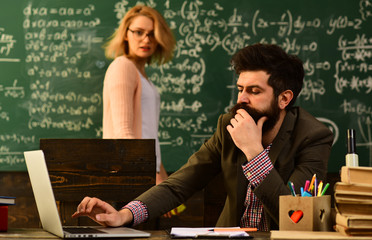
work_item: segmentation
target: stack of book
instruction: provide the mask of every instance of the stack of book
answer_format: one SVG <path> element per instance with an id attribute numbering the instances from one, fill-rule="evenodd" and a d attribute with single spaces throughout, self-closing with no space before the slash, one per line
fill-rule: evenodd
<path id="1" fill-rule="evenodd" d="M 14 205 L 15 203 L 15 197 L 5 196 L 0 196 L 0 232 L 2 232 L 7 231 L 8 227 L 8 205 Z"/>
<path id="2" fill-rule="evenodd" d="M 0 206 L 4 206 L 13 205 L 15 204 L 15 197 L 5 196 L 0 196 Z"/>
<path id="3" fill-rule="evenodd" d="M 372 236 L 372 167 L 342 167 L 341 172 L 341 182 L 337 182 L 334 187 L 334 195 L 336 212 L 336 230 L 345 235 L 350 236 Z"/>

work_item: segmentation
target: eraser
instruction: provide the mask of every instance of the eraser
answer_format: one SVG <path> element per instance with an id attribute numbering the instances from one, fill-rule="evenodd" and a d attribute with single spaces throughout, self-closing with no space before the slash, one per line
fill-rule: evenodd
<path id="1" fill-rule="evenodd" d="M 293 211 L 295 212 L 291 215 L 290 219 L 291 218 L 294 223 L 298 223 L 298 221 L 302 218 L 303 214 L 304 213 L 300 210 L 296 210 L 298 211 Z"/>

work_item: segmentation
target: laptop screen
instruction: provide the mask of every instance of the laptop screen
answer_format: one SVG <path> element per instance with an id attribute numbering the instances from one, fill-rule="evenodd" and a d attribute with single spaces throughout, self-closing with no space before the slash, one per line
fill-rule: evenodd
<path id="1" fill-rule="evenodd" d="M 89 228 L 91 227 L 71 227 L 75 230 L 67 234 L 64 233 L 57 207 L 45 159 L 42 150 L 37 150 L 33 151 L 28 151 L 24 152 L 25 160 L 31 183 L 36 203 L 43 229 L 60 237 L 64 238 L 68 237 L 75 238 L 81 238 L 86 237 L 88 238 L 95 237 L 148 237 L 152 234 L 146 232 L 130 228 L 123 227 L 115 228 L 94 227 L 94 230 L 99 230 L 99 232 L 95 231 L 93 234 Z"/>

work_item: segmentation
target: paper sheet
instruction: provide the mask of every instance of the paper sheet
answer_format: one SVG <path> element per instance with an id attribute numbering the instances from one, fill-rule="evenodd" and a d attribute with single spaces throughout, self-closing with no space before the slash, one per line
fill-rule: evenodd
<path id="1" fill-rule="evenodd" d="M 218 232 L 210 231 L 214 229 L 213 227 L 205 228 L 187 228 L 175 227 L 171 229 L 171 236 L 177 238 L 183 238 L 188 237 L 192 238 L 205 237 L 205 238 L 212 237 L 227 237 L 231 238 L 244 237 L 249 237 L 249 234 L 244 231 L 230 231 L 232 232 L 226 231 L 222 232 Z"/>

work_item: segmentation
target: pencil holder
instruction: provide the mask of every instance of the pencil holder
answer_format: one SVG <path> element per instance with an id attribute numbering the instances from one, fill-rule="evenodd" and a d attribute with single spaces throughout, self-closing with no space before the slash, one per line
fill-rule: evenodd
<path id="1" fill-rule="evenodd" d="M 331 231 L 331 197 L 328 195 L 316 197 L 305 197 L 285 195 L 286 196 L 280 196 L 279 203 L 279 226 L 280 230 L 307 231 Z"/>
<path id="2" fill-rule="evenodd" d="M 8 227 L 8 206 L 0 206 L 0 232 L 2 232 L 7 231 Z"/>

